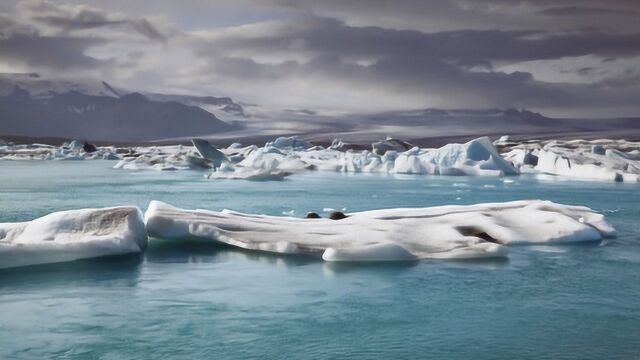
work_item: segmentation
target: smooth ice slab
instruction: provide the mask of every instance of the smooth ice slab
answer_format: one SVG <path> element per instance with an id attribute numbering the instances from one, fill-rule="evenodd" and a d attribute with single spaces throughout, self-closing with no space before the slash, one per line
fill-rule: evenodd
<path id="1" fill-rule="evenodd" d="M 146 246 L 147 237 L 141 211 L 136 207 L 113 207 L 96 209 L 84 209 L 55 212 L 28 222 L 14 223 L 0 223 L 0 268 L 6 268 L 40 264 L 64 262 L 81 259 L 141 252 Z"/>
<path id="2" fill-rule="evenodd" d="M 219 242 L 248 249 L 289 254 L 308 254 L 320 256 L 327 261 L 397 261 L 429 258 L 446 259 L 464 259 L 502 257 L 507 256 L 507 244 L 522 243 L 549 243 L 595 241 L 615 235 L 615 230 L 605 221 L 603 216 L 585 207 L 561 205 L 546 201 L 535 200 L 458 206 L 443 206 L 437 207 L 378 210 L 353 213 L 341 220 L 319 219 L 306 219 L 246 214 L 226 210 L 221 212 L 181 209 L 153 200 L 144 216 L 149 236 L 168 239 L 192 239 Z"/>

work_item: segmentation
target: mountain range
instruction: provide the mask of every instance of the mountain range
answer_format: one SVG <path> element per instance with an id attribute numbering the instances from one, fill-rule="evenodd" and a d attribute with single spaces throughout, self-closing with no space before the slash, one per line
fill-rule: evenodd
<path id="1" fill-rule="evenodd" d="M 306 139 L 320 143 L 330 143 L 334 137 L 357 143 L 366 143 L 390 136 L 409 140 L 416 144 L 435 145 L 486 135 L 495 137 L 506 134 L 521 138 L 595 138 L 602 137 L 636 139 L 640 138 L 640 118 L 588 119 L 547 117 L 542 114 L 524 109 L 424 109 L 363 114 L 324 114 L 316 110 L 302 109 L 265 110 L 254 104 L 248 112 L 244 105 L 228 97 L 222 97 L 130 91 L 103 81 L 54 80 L 35 74 L 0 74 L 0 137 L 21 136 L 36 138 L 72 138 L 108 142 L 186 141 L 192 137 L 202 137 L 221 143 L 240 141 L 247 143 L 260 143 L 281 135 L 300 135 Z"/>
<path id="2" fill-rule="evenodd" d="M 0 134 L 35 137 L 50 137 L 79 138 L 89 140 L 108 140 L 116 142 L 148 141 L 162 138 L 205 135 L 238 130 L 239 126 L 222 121 L 214 114 L 214 110 L 243 117 L 243 108 L 228 98 L 222 98 L 138 93 L 114 88 L 104 81 L 95 85 L 69 81 L 54 81 L 42 78 L 37 74 L 12 74 L 0 76 Z"/>

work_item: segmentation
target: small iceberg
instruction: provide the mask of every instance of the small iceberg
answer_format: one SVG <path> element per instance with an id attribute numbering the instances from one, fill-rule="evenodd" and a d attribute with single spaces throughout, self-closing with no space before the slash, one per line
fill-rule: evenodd
<path id="1" fill-rule="evenodd" d="M 224 163 L 229 161 L 226 155 L 219 150 L 214 147 L 207 141 L 203 139 L 195 138 L 191 140 L 191 141 L 194 146 L 203 159 L 208 160 L 211 164 L 214 169 L 220 167 Z"/>
<path id="2" fill-rule="evenodd" d="M 55 212 L 28 222 L 12 223 L 0 223 L 0 268 L 8 268 L 32 265 L 65 262 L 82 259 L 93 258 L 142 252 L 146 248 L 147 238 L 141 210 L 136 207 L 111 207 L 96 209 L 83 209 Z"/>
<path id="3" fill-rule="evenodd" d="M 208 179 L 231 179 L 238 180 L 261 181 L 276 181 L 283 180 L 288 176 L 292 175 L 292 172 L 277 170 L 254 168 L 248 168 L 223 164 L 221 168 L 212 170 L 212 171 L 204 176 Z"/>
<path id="4" fill-rule="evenodd" d="M 151 201 L 145 215 L 145 223 L 149 236 L 166 239 L 212 241 L 247 249 L 286 254 L 305 254 L 320 257 L 326 261 L 402 261 L 422 259 L 470 259 L 507 257 L 507 245 L 522 243 L 558 243 L 596 241 L 616 235 L 615 231 L 605 220 L 603 216 L 586 207 L 562 205 L 547 201 L 532 200 L 459 206 L 442 206 L 426 208 L 406 208 L 368 211 L 352 213 L 339 220 L 319 218 L 300 218 L 247 214 L 226 210 L 219 212 L 204 210 L 185 210 L 157 201 Z"/>

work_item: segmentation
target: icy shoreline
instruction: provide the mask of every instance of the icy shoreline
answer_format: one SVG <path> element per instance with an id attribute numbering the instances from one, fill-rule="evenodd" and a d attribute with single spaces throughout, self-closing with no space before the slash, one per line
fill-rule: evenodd
<path id="1" fill-rule="evenodd" d="M 238 143 L 218 149 L 201 139 L 193 139 L 193 147 L 184 145 L 119 148 L 110 146 L 99 147 L 76 141 L 57 147 L 42 144 L 18 145 L 0 142 L 0 160 L 85 160 L 98 159 L 119 160 L 113 168 L 128 170 L 197 170 L 206 172 L 205 177 L 211 179 L 280 180 L 292 174 L 311 170 L 341 172 L 353 172 L 395 174 L 461 175 L 476 176 L 506 176 L 527 173 L 547 174 L 569 178 L 601 181 L 640 182 L 640 143 L 622 140 L 512 141 L 506 136 L 492 143 L 488 138 L 482 137 L 463 144 L 449 144 L 437 149 L 417 147 L 397 139 L 388 139 L 372 144 L 370 150 L 356 150 L 363 147 L 349 144 L 337 139 L 328 147 L 315 146 L 295 136 L 286 138 L 281 137 L 260 147 L 253 145 L 244 147 Z"/>

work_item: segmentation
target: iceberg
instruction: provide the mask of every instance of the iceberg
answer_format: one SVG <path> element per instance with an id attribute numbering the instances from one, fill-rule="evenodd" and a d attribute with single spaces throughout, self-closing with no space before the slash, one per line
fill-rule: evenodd
<path id="1" fill-rule="evenodd" d="M 0 142 L 0 160 L 119 160 L 113 167 L 117 169 L 173 171 L 178 170 L 213 170 L 205 177 L 214 179 L 280 180 L 288 175 L 311 170 L 356 173 L 479 176 L 507 176 L 528 173 L 547 174 L 576 179 L 633 182 L 640 182 L 640 143 L 623 140 L 513 140 L 504 135 L 493 143 L 486 137 L 481 137 L 462 144 L 452 143 L 439 148 L 420 148 L 398 139 L 389 138 L 371 145 L 371 150 L 366 150 L 363 145 L 350 144 L 338 139 L 334 140 L 328 148 L 315 146 L 295 136 L 278 138 L 262 147 L 251 145 L 244 147 L 236 142 L 226 148 L 216 148 L 203 139 L 192 138 L 193 146 L 171 145 L 124 148 L 108 147 L 99 147 L 77 140 L 59 147 L 41 144 L 19 145 L 8 142 Z"/>
<path id="2" fill-rule="evenodd" d="M 214 168 L 219 168 L 223 162 L 230 162 L 226 155 L 214 147 L 207 141 L 202 139 L 195 138 L 191 140 L 198 153 L 200 154 L 202 158 L 207 160 L 211 162 Z"/>
<path id="3" fill-rule="evenodd" d="M 529 141 L 521 143 L 511 143 L 505 146 L 505 152 L 501 155 L 510 162 L 522 172 L 531 172 L 548 174 L 576 179 L 625 182 L 638 182 L 640 178 L 640 157 L 637 150 L 640 144 L 621 140 L 612 140 L 601 139 L 592 141 L 580 140 L 563 141 L 559 140 L 543 141 Z"/>
<path id="4" fill-rule="evenodd" d="M 411 174 L 460 175 L 498 176 L 519 174 L 517 168 L 500 156 L 487 137 L 483 137 L 464 144 L 450 144 L 438 149 L 424 149 L 413 147 L 403 152 L 399 152 L 386 148 L 383 155 L 368 151 L 341 151 L 330 148 L 326 149 L 311 148 L 306 150 L 282 149 L 269 146 L 255 149 L 247 154 L 239 164 L 244 167 L 274 170 L 302 171 L 312 169 L 327 171 Z"/>
<path id="5" fill-rule="evenodd" d="M 83 209 L 55 212 L 28 222 L 12 223 L 0 223 L 0 268 L 7 268 L 41 264 L 64 262 L 82 259 L 142 252 L 146 248 L 147 238 L 141 210 L 136 207 L 109 207 L 111 208 Z"/>
<path id="6" fill-rule="evenodd" d="M 469 259 L 507 257 L 507 245 L 529 243 L 558 243 L 596 241 L 616 235 L 615 230 L 605 220 L 603 216 L 586 207 L 563 205 L 547 201 L 532 200 L 460 206 L 442 206 L 426 208 L 406 208 L 366 211 L 347 214 L 346 218 L 335 220 L 323 218 L 300 218 L 247 214 L 231 211 L 185 210 L 157 201 L 151 201 L 145 215 L 145 224 L 150 237 L 179 240 L 195 240 L 226 244 L 246 249 L 286 254 L 304 254 L 319 257 L 329 262 L 390 261 L 402 261 L 424 259 Z"/>
<path id="7" fill-rule="evenodd" d="M 380 156 L 384 155 L 387 151 L 391 151 L 400 152 L 407 151 L 415 146 L 405 141 L 388 137 L 384 140 L 372 144 L 372 152 Z"/>
<path id="8" fill-rule="evenodd" d="M 292 173 L 287 171 L 266 169 L 258 169 L 233 166 L 224 163 L 221 168 L 213 170 L 204 177 L 208 179 L 233 179 L 238 180 L 263 181 L 284 180 L 285 177 L 292 175 Z"/>
<path id="9" fill-rule="evenodd" d="M 45 144 L 21 144 L 17 145 L 9 142 L 0 142 L 0 160 L 16 160 L 20 161 L 27 160 L 114 160 L 121 158 L 117 155 L 117 149 L 111 146 L 99 147 L 89 143 L 75 140 L 70 143 L 66 143 L 59 147 Z"/>
<path id="10" fill-rule="evenodd" d="M 640 182 L 640 143 L 622 140 L 597 139 L 599 140 L 531 140 L 520 142 L 512 142 L 500 145 L 503 151 L 502 156 L 522 172 L 539 173 L 554 175 L 573 179 L 627 182 Z"/>
<path id="11" fill-rule="evenodd" d="M 573 178 L 599 180 L 623 182 L 638 182 L 640 171 L 637 169 L 640 165 L 640 161 L 631 160 L 614 154 L 607 150 L 610 156 L 600 154 L 592 152 L 587 153 L 575 151 L 570 151 L 554 148 L 556 149 L 540 149 L 538 157 L 538 163 L 535 169 L 541 172 Z"/>
<path id="12" fill-rule="evenodd" d="M 280 137 L 276 138 L 273 142 L 269 142 L 265 144 L 265 147 L 272 147 L 280 149 L 284 149 L 288 148 L 295 149 L 299 150 L 304 149 L 311 147 L 310 143 L 301 139 L 297 136 L 293 136 L 289 137 Z"/>
<path id="13" fill-rule="evenodd" d="M 258 177 L 279 179 L 282 175 L 310 170 L 402 174 L 498 176 L 516 175 L 520 172 L 513 164 L 500 156 L 488 138 L 484 137 L 472 140 L 463 144 L 449 144 L 437 149 L 422 149 L 396 139 L 390 139 L 374 144 L 373 151 L 365 150 L 359 151 L 339 141 L 334 141 L 332 147 L 326 149 L 318 146 L 313 147 L 295 137 L 279 138 L 272 142 L 266 143 L 264 147 L 250 146 L 243 148 L 238 145 L 231 146 L 225 149 L 215 149 L 205 141 L 193 139 L 195 150 L 188 148 L 172 148 L 164 147 L 137 149 L 138 155 L 126 157 L 113 167 L 134 170 L 145 169 L 168 170 L 197 169 L 208 169 L 210 162 L 217 166 L 207 177 L 213 179 L 246 179 Z"/>

